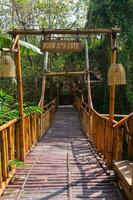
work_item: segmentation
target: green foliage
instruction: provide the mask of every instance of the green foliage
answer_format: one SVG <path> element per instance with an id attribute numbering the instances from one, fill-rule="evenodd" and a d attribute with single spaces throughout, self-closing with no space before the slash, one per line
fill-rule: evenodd
<path id="1" fill-rule="evenodd" d="M 27 3 L 31 1 L 27 0 L 12 0 L 12 2 L 18 5 L 25 6 L 26 6 Z"/>
<path id="2" fill-rule="evenodd" d="M 13 119 L 17 119 L 19 118 L 18 105 L 16 102 L 16 100 L 11 96 L 5 93 L 1 90 L 0 93 L 0 125 L 5 123 Z M 37 106 L 33 105 L 29 105 L 29 106 L 25 104 L 24 107 L 24 112 L 26 115 L 30 115 L 32 113 L 36 113 L 40 114 L 43 113 L 43 110 Z"/>
<path id="3" fill-rule="evenodd" d="M 5 93 L 1 90 L 0 93 L 0 124 L 6 123 L 6 122 L 15 118 L 18 118 L 18 112 L 16 109 L 15 111 L 13 106 L 15 102 L 15 101 L 13 97 Z"/>
<path id="4" fill-rule="evenodd" d="M 20 43 L 21 48 L 20 48 L 22 56 L 23 55 L 28 55 L 26 54 L 33 56 L 37 54 L 42 54 L 42 53 L 39 48 L 27 42 L 21 40 L 19 41 Z"/>
<path id="5" fill-rule="evenodd" d="M 1 90 L 0 91 L 0 107 L 5 106 L 10 107 L 8 106 L 14 102 L 14 98 L 12 96 L 5 93 Z"/>
<path id="6" fill-rule="evenodd" d="M 9 160 L 8 165 L 9 169 L 13 167 L 14 168 L 19 168 L 24 166 L 24 162 L 17 160 Z"/>
<path id="7" fill-rule="evenodd" d="M 1 35 L 0 42 L 0 47 L 11 47 L 12 38 L 6 37 L 3 35 L 8 32 L 8 30 L 16 28 L 17 29 L 35 29 L 60 28 L 58 29 L 67 28 L 83 28 L 85 24 L 86 18 L 87 9 L 88 1 L 84 0 L 77 1 L 73 0 L 10 0 L 0 0 L 0 17 L 1 15 L 0 28 Z M 44 65 L 44 57 L 40 50 L 30 45 L 33 44 L 39 48 L 41 36 L 21 36 L 22 42 L 20 39 L 21 54 L 21 58 L 23 78 L 24 97 L 24 101 L 29 101 L 34 102 L 34 105 L 38 103 L 40 99 L 41 88 L 41 84 Z M 84 63 L 84 57 L 80 54 L 76 57 L 76 53 L 70 54 L 66 53 L 62 54 L 50 53 L 49 58 L 49 63 L 48 65 L 49 71 L 66 71 L 70 70 L 71 71 L 76 69 L 76 66 L 80 70 Z M 11 80 L 8 78 L 4 80 L 0 80 L 1 88 L 5 90 L 10 94 L 14 94 L 16 97 L 16 89 L 13 84 L 10 84 Z M 46 93 L 47 97 L 45 98 L 47 102 L 51 97 L 47 91 Z M 47 90 L 49 84 L 49 80 L 47 81 L 46 90 Z M 73 59 L 71 63 L 71 59 Z M 4 37 L 4 39 L 1 38 Z"/>
<path id="8" fill-rule="evenodd" d="M 43 113 L 43 109 L 40 108 L 40 107 L 33 105 L 25 107 L 24 108 L 24 112 L 26 115 L 30 115 L 32 113 L 36 113 L 40 114 Z"/>
<path id="9" fill-rule="evenodd" d="M 42 54 L 42 53 L 39 48 L 29 43 L 22 40 L 19 41 L 20 45 L 20 50 L 22 55 L 26 55 L 28 54 L 32 56 L 35 56 L 37 54 Z M 11 47 L 12 43 L 12 39 L 6 35 L 0 34 L 0 47 L 2 48 L 7 47 L 5 48 L 10 47 Z"/>
<path id="10" fill-rule="evenodd" d="M 10 47 L 11 43 L 11 39 L 5 35 L 1 34 L 0 35 L 0 48 L 2 48 L 7 47 L 5 48 Z"/>
<path id="11" fill-rule="evenodd" d="M 122 29 L 122 33 L 120 33 L 118 40 L 118 47 L 117 62 L 123 64 L 126 70 L 127 78 L 127 84 L 126 91 L 124 88 L 123 90 L 118 88 L 117 91 L 121 95 L 116 95 L 116 108 L 116 112 L 131 112 L 133 107 L 133 86 L 132 82 L 133 70 L 133 50 L 132 45 L 133 47 L 133 41 L 132 37 L 133 33 L 133 11 L 132 13 L 133 5 L 133 1 L 131 0 L 115 1 L 117 0 L 102 0 L 104 1 L 96 0 L 91 0 L 88 12 L 87 19 L 86 27 L 89 28 L 97 28 L 119 27 Z M 99 67 L 101 65 L 102 68 L 99 68 L 95 65 L 98 70 L 100 69 L 100 71 L 103 77 L 104 82 L 106 83 L 107 76 L 107 72 L 109 65 L 110 58 L 109 57 L 109 51 L 106 50 L 110 48 L 110 43 L 109 39 L 107 43 L 107 37 L 103 36 L 102 40 L 106 41 L 105 42 L 101 43 L 101 51 L 99 51 L 99 55 L 104 55 L 104 57 L 102 56 L 97 57 L 97 62 Z M 93 52 L 93 56 L 97 54 L 97 49 L 99 48 L 94 48 Z M 124 104 L 128 103 L 129 106 L 130 104 L 130 110 L 128 105 L 128 111 Z M 107 93 L 107 92 L 106 88 L 103 88 L 103 93 Z M 108 98 L 106 95 L 106 101 L 105 103 L 107 106 L 108 102 Z M 103 62 L 103 59 L 106 59 L 106 62 Z M 118 103 L 117 102 L 122 102 L 120 103 L 122 104 Z M 125 101 L 126 98 L 126 103 Z"/>

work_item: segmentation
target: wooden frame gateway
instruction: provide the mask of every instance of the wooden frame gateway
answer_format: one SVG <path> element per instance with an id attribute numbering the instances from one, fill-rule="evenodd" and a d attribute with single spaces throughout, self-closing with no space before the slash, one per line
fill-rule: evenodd
<path id="1" fill-rule="evenodd" d="M 23 94 L 22 81 L 21 62 L 20 51 L 19 40 L 19 36 L 24 35 L 41 35 L 45 36 L 50 35 L 72 35 L 72 36 L 76 34 L 77 35 L 82 35 L 101 34 L 107 34 L 111 35 L 112 42 L 111 43 L 111 64 L 115 64 L 116 62 L 116 49 L 117 51 L 116 45 L 117 33 L 120 33 L 122 29 L 118 28 L 109 28 L 107 29 L 79 29 L 75 30 L 59 29 L 53 29 L 33 30 L 23 30 L 15 29 L 11 31 L 8 32 L 8 34 L 12 35 L 14 38 L 14 43 L 11 49 L 7 49 L 15 52 L 16 68 L 17 86 L 18 94 L 18 98 L 20 122 L 20 127 L 21 133 L 20 131 L 21 142 L 20 146 L 23 147 L 24 145 L 24 131 L 23 112 Z M 110 86 L 110 91 L 109 114 L 110 122 L 113 123 L 114 115 L 115 94 L 115 82 L 114 84 Z M 89 92 L 88 98 L 90 94 L 90 83 L 89 70 L 87 67 L 87 72 L 72 72 L 76 75 L 87 73 L 88 75 L 88 94 Z M 21 160 L 24 160 L 24 154 L 25 156 L 24 148 L 21 148 Z M 67 75 L 65 74 L 67 73 L 63 74 L 61 75 Z M 48 74 L 46 75 L 50 76 L 50 74 Z M 88 104 L 91 105 L 91 103 Z"/>

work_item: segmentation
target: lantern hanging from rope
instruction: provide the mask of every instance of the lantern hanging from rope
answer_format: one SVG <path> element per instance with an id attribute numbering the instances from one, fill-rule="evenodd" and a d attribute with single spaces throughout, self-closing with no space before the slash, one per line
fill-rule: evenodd
<path id="1" fill-rule="evenodd" d="M 13 60 L 11 56 L 7 55 L 1 55 L 0 58 L 0 77 L 15 77 L 16 76 L 15 73 L 15 65 Z"/>
<path id="2" fill-rule="evenodd" d="M 117 85 L 125 85 L 126 83 L 126 77 L 125 70 L 122 64 L 113 64 L 109 67 L 108 74 L 108 85 L 110 86 L 114 84 Z"/>

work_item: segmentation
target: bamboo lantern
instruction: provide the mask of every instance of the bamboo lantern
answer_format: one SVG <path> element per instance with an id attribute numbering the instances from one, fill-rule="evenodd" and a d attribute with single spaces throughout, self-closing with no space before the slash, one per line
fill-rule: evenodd
<path id="1" fill-rule="evenodd" d="M 16 76 L 15 73 L 15 65 L 13 60 L 11 56 L 7 55 L 4 55 L 0 56 L 0 77 L 15 77 Z"/>
<path id="2" fill-rule="evenodd" d="M 114 84 L 117 85 L 125 85 L 126 83 L 126 77 L 125 70 L 122 64 L 113 64 L 109 67 L 108 74 L 108 85 L 110 86 Z"/>

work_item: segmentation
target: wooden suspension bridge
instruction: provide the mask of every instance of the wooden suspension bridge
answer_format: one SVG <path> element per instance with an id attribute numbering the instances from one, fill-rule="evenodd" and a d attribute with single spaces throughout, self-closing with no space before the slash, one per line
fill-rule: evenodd
<path id="1" fill-rule="evenodd" d="M 133 178 L 132 167 L 133 154 L 132 139 L 132 134 L 133 130 L 132 123 L 133 114 L 127 115 L 121 115 L 119 121 L 114 121 L 115 81 L 115 77 L 110 86 L 110 106 L 109 115 L 101 114 L 96 111 L 93 107 L 91 96 L 89 69 L 88 63 L 85 72 L 71 73 L 51 74 L 51 76 L 59 75 L 64 76 L 71 76 L 87 74 L 88 92 L 88 102 L 85 102 L 83 96 L 79 97 L 75 96 L 74 101 L 72 106 L 58 106 L 57 99 L 55 99 L 51 102 L 42 108 L 46 111 L 42 114 L 33 113 L 29 116 L 25 116 L 23 112 L 23 91 L 22 84 L 21 65 L 19 43 L 19 35 L 62 34 L 93 34 L 106 33 L 110 35 L 112 39 L 111 58 L 111 64 L 116 64 L 116 37 L 121 29 L 100 29 L 68 30 L 45 30 L 41 31 L 29 30 L 16 30 L 8 32 L 14 36 L 14 43 L 11 49 L 6 49 L 6 51 L 14 51 L 16 55 L 16 71 L 18 87 L 19 119 L 15 119 L 5 124 L 0 126 L 0 189 L 1 199 L 36 199 L 40 200 L 45 199 L 66 199 L 70 200 L 79 199 L 101 200 L 105 199 L 110 200 L 124 200 L 128 199 L 133 200 L 133 186 L 132 182 Z M 20 160 L 25 162 L 24 166 L 17 169 L 11 165 L 9 168 L 9 160 L 16 160 Z M 128 145 L 128 160 L 123 160 L 123 145 L 126 137 Z M 42 88 L 45 90 L 46 74 L 44 74 L 44 84 Z M 42 97 L 41 106 L 44 99 Z"/>

